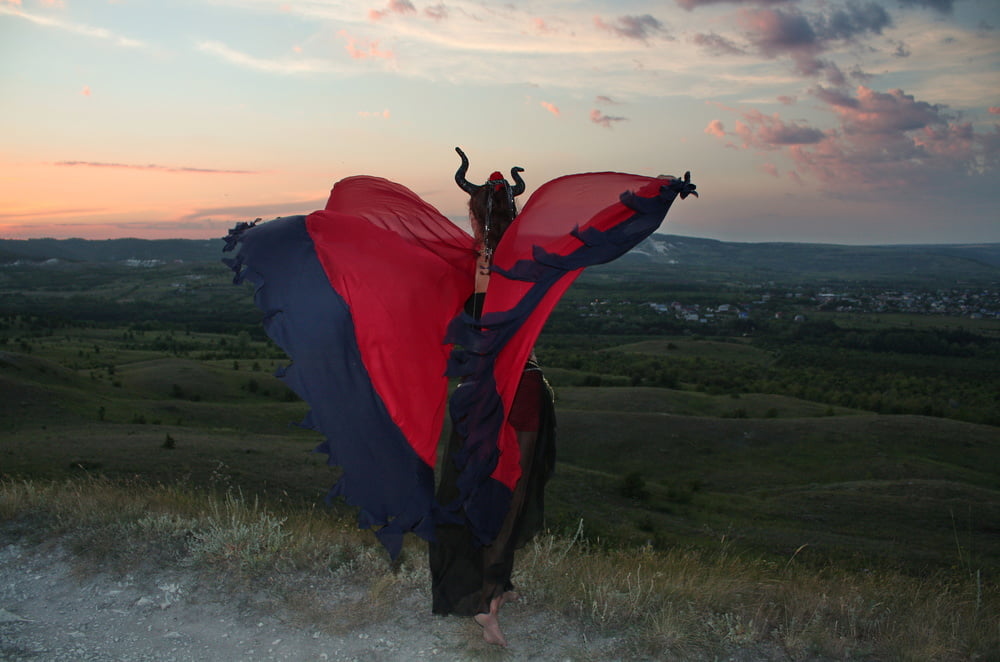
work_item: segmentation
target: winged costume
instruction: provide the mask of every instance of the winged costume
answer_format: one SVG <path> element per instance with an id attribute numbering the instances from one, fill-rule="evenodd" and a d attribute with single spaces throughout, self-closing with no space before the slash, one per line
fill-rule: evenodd
<path id="1" fill-rule="evenodd" d="M 311 407 L 304 424 L 319 431 L 324 439 L 318 447 L 344 472 L 330 493 L 359 508 L 359 526 L 372 528 L 394 558 L 407 531 L 433 541 L 438 523 L 462 521 L 479 544 L 487 545 L 496 537 L 521 474 L 519 450 L 510 414 L 522 373 L 541 328 L 560 297 L 585 267 L 611 261 L 627 252 L 659 227 L 676 196 L 696 194 L 688 173 L 683 179 L 604 172 L 563 176 L 538 187 L 504 235 L 492 256 L 492 280 L 478 316 L 462 310 L 473 291 L 477 256 L 475 239 L 402 185 L 372 176 L 349 177 L 335 184 L 325 208 L 310 214 L 237 225 L 226 239 L 225 251 L 239 250 L 226 263 L 235 271 L 235 282 L 252 281 L 256 305 L 263 311 L 265 331 L 293 360 L 278 376 Z M 450 399 L 451 415 L 463 443 L 457 462 L 457 498 L 452 504 L 438 505 L 433 492 L 437 447 L 448 397 L 448 377 L 462 377 L 464 384 Z M 521 191 L 520 167 L 511 172 Z"/>

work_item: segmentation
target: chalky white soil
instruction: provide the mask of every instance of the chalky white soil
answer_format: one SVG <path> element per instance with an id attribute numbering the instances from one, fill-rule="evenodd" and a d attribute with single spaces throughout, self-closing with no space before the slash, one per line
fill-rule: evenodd
<path id="1" fill-rule="evenodd" d="M 415 591 L 387 609 L 377 622 L 361 622 L 336 607 L 339 593 L 347 604 L 364 594 L 364 588 L 344 585 L 313 586 L 331 606 L 331 621 L 323 623 L 296 613 L 264 590 L 217 589 L 206 585 L 193 570 L 182 568 L 148 569 L 121 574 L 82 564 L 57 540 L 35 545 L 0 534 L 0 661 L 169 662 L 361 660 L 366 661 L 455 660 L 597 660 L 621 658 L 612 652 L 614 640 L 593 641 L 560 617 L 533 608 L 528 601 L 504 607 L 503 624 L 511 645 L 505 650 L 486 644 L 472 619 L 431 615 L 427 591 Z"/>

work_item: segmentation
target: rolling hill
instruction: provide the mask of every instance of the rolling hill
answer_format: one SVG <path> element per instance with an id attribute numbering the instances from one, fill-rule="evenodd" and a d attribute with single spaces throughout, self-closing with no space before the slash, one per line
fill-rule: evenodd
<path id="1" fill-rule="evenodd" d="M 593 271 L 655 273 L 665 278 L 681 277 L 721 281 L 736 279 L 757 281 L 798 282 L 805 280 L 846 281 L 987 284 L 1000 282 L 1000 244 L 946 245 L 902 245 L 860 246 L 801 243 L 742 243 L 656 233 L 614 265 L 597 268 Z M 24 240 L 0 240 L 0 264 L 23 262 L 37 263 L 52 260 L 71 262 L 113 262 L 155 260 L 163 262 L 218 262 L 222 256 L 222 240 L 153 240 L 131 239 L 83 240 L 28 239 Z"/>

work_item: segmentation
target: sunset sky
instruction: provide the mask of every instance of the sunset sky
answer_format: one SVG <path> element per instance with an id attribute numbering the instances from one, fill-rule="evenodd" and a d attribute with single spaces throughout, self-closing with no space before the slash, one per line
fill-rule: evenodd
<path id="1" fill-rule="evenodd" d="M 471 158 L 470 180 L 485 180 L 491 171 L 523 166 L 529 191 L 562 174 L 604 170 L 681 175 L 689 169 L 702 197 L 678 202 L 661 231 L 734 241 L 829 242 L 851 244 L 1000 242 L 1000 0 L 521 0 L 308 0 L 0 0 L 0 238 L 201 238 L 222 236 L 236 221 L 304 213 L 321 208 L 334 181 L 356 173 L 382 176 L 405 184 L 456 221 L 464 220 L 463 195 L 453 183 L 459 144 Z"/>

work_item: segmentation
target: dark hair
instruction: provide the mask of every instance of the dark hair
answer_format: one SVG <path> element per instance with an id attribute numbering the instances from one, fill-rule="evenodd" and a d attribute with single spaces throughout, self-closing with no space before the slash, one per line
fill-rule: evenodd
<path id="1" fill-rule="evenodd" d="M 498 172 L 494 172 L 486 183 L 482 185 L 471 184 L 466 177 L 469 166 L 468 158 L 460 147 L 454 148 L 462 161 L 455 175 L 455 181 L 460 188 L 470 195 L 469 209 L 474 231 L 478 239 L 483 241 L 485 254 L 489 256 L 497 246 L 501 238 L 517 214 L 516 204 L 513 199 L 525 191 L 525 183 L 520 174 L 524 168 L 517 167 L 511 168 L 512 185 Z"/>
<path id="2" fill-rule="evenodd" d="M 516 204 L 506 190 L 506 185 L 495 186 L 485 184 L 469 196 L 469 211 L 474 231 L 490 252 L 496 248 L 501 238 L 511 224 L 517 213 Z M 483 231 L 488 227 L 487 235 L 482 237 Z"/>

